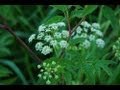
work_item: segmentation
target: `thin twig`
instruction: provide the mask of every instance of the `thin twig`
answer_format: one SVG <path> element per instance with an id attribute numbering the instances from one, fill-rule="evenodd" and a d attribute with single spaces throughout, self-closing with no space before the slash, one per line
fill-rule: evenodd
<path id="1" fill-rule="evenodd" d="M 17 41 L 26 49 L 27 49 L 27 50 L 30 54 L 33 59 L 38 62 L 42 61 L 41 60 L 28 46 L 23 42 L 25 41 L 23 41 L 17 36 L 16 35 L 13 31 L 8 25 L 3 17 L 1 17 L 2 21 L 3 19 L 4 25 L 0 24 L 0 28 L 3 29 L 7 31 L 16 38 Z"/>

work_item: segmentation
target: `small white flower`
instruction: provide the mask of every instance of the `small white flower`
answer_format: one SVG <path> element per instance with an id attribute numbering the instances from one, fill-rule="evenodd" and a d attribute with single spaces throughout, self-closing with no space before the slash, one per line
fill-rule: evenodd
<path id="1" fill-rule="evenodd" d="M 69 32 L 67 30 L 63 30 L 62 32 L 63 38 L 65 38 L 69 37 Z"/>
<path id="2" fill-rule="evenodd" d="M 80 34 L 82 30 L 82 29 L 79 25 L 76 30 L 77 33 Z"/>
<path id="3" fill-rule="evenodd" d="M 55 32 L 54 37 L 58 39 L 62 38 L 61 37 L 61 33 L 59 32 Z"/>
<path id="4" fill-rule="evenodd" d="M 40 69 L 41 67 L 41 65 L 37 65 L 37 68 Z"/>
<path id="5" fill-rule="evenodd" d="M 46 66 L 46 62 L 43 62 L 43 66 Z"/>
<path id="6" fill-rule="evenodd" d="M 39 32 L 45 31 L 45 27 L 46 28 L 43 24 L 39 26 L 38 29 Z"/>
<path id="7" fill-rule="evenodd" d="M 90 41 L 94 41 L 95 39 L 95 35 L 90 35 L 89 38 Z"/>
<path id="8" fill-rule="evenodd" d="M 102 37 L 103 35 L 103 33 L 101 31 L 97 30 L 95 31 L 97 35 Z"/>
<path id="9" fill-rule="evenodd" d="M 51 32 L 51 29 L 49 28 L 47 28 L 45 32 Z"/>
<path id="10" fill-rule="evenodd" d="M 38 77 L 41 78 L 43 76 L 40 74 L 38 74 Z"/>
<path id="11" fill-rule="evenodd" d="M 91 26 L 91 31 L 94 32 L 96 31 L 96 29 L 92 27 Z"/>
<path id="12" fill-rule="evenodd" d="M 52 75 L 48 74 L 50 75 L 47 77 L 52 78 Z"/>
<path id="13" fill-rule="evenodd" d="M 86 39 L 83 43 L 83 47 L 85 48 L 89 48 L 90 46 L 90 42 L 87 40 Z"/>
<path id="14" fill-rule="evenodd" d="M 46 75 L 50 74 L 48 72 L 44 72 L 45 76 Z"/>
<path id="15" fill-rule="evenodd" d="M 41 53 L 44 53 L 42 54 L 46 55 L 52 52 L 52 49 L 48 46 L 44 46 Z"/>
<path id="16" fill-rule="evenodd" d="M 41 32 L 37 35 L 37 39 L 40 40 L 44 37 L 44 33 L 42 32 Z"/>
<path id="17" fill-rule="evenodd" d="M 94 23 L 93 22 L 92 27 L 96 29 L 100 29 L 100 24 L 98 23 Z"/>
<path id="18" fill-rule="evenodd" d="M 55 79 L 58 79 L 60 77 L 57 75 L 55 75 Z"/>
<path id="19" fill-rule="evenodd" d="M 67 41 L 63 40 L 59 42 L 60 47 L 63 48 L 67 48 L 68 46 L 68 45 Z"/>
<path id="20" fill-rule="evenodd" d="M 83 38 L 87 38 L 87 34 L 85 33 L 83 33 L 83 35 L 82 33 L 80 37 Z"/>
<path id="21" fill-rule="evenodd" d="M 41 69 L 40 71 L 43 72 L 45 70 Z"/>
<path id="22" fill-rule="evenodd" d="M 50 43 L 50 45 L 54 46 L 53 47 L 57 46 L 57 41 L 55 40 L 51 40 Z"/>
<path id="23" fill-rule="evenodd" d="M 48 26 L 55 30 L 59 29 L 58 28 L 58 25 L 55 23 L 53 23 Z"/>
<path id="24" fill-rule="evenodd" d="M 43 76 L 43 79 L 46 80 L 48 78 L 45 76 Z"/>
<path id="25" fill-rule="evenodd" d="M 87 21 L 83 21 L 81 24 L 82 26 L 88 28 L 92 26 L 87 22 Z"/>
<path id="26" fill-rule="evenodd" d="M 63 22 L 58 22 L 57 25 L 61 27 L 66 25 L 65 24 L 64 22 Z"/>
<path id="27" fill-rule="evenodd" d="M 88 32 L 88 28 L 84 28 L 82 29 L 86 32 Z"/>
<path id="28" fill-rule="evenodd" d="M 29 40 L 28 38 L 29 43 L 33 41 L 33 39 L 35 39 L 36 34 L 32 34 L 29 38 Z"/>
<path id="29" fill-rule="evenodd" d="M 41 51 L 42 49 L 43 43 L 41 42 L 37 42 L 35 46 L 36 51 L 39 51 L 37 50 Z"/>
<path id="30" fill-rule="evenodd" d="M 96 42 L 97 46 L 101 48 L 103 48 L 105 46 L 105 42 L 101 39 L 97 39 Z"/>
<path id="31" fill-rule="evenodd" d="M 81 37 L 77 34 L 72 38 L 75 39 L 76 39 Z"/>
<path id="32" fill-rule="evenodd" d="M 49 79 L 46 81 L 46 85 L 47 83 L 48 85 L 52 83 L 51 82 Z"/>
<path id="33" fill-rule="evenodd" d="M 44 40 L 47 42 L 51 41 L 53 39 L 50 35 L 46 35 Z"/>
<path id="34" fill-rule="evenodd" d="M 52 65 L 55 65 L 57 63 L 54 61 L 52 61 Z"/>
<path id="35" fill-rule="evenodd" d="M 56 68 L 54 68 L 54 70 L 56 73 L 58 69 Z"/>

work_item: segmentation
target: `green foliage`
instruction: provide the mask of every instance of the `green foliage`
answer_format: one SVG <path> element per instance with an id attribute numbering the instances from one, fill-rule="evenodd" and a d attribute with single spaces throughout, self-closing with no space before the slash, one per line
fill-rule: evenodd
<path id="1" fill-rule="evenodd" d="M 73 11 L 72 10 L 71 16 L 72 18 L 76 17 L 81 18 L 86 16 L 90 14 L 97 9 L 97 5 L 86 5 L 85 8 L 78 10 L 77 9 Z"/>
<path id="2" fill-rule="evenodd" d="M 32 50 L 34 52 L 44 61 L 40 63 L 47 62 L 56 61 L 62 67 L 58 72 L 60 78 L 56 80 L 52 79 L 53 85 L 84 85 L 88 84 L 92 85 L 101 84 L 120 84 L 120 68 L 119 61 L 117 61 L 114 57 L 114 53 L 111 48 L 114 43 L 120 36 L 120 19 L 119 21 L 120 15 L 120 7 L 119 5 L 113 6 L 115 5 L 52 5 L 48 6 L 40 5 L 1 5 L 0 8 L 0 16 L 3 16 L 7 21 L 9 25 L 13 30 L 17 36 L 19 36 Z M 59 58 L 60 53 L 59 51 L 63 51 L 58 49 L 57 54 L 59 54 L 56 58 L 53 52 L 51 55 L 45 56 L 40 55 L 33 50 L 34 46 L 35 45 L 29 45 L 28 42 L 28 38 L 30 34 L 37 31 L 39 25 L 44 24 L 48 24 L 55 23 L 63 21 L 67 24 L 67 20 L 65 15 L 69 14 L 71 29 L 72 31 L 73 26 L 77 24 L 82 18 L 87 18 L 84 20 L 91 22 L 99 22 L 101 26 L 101 30 L 103 33 L 106 44 L 104 49 L 97 49 L 93 44 L 92 47 L 88 50 L 87 50 L 83 48 L 76 49 L 76 47 L 70 47 L 66 49 L 65 48 L 65 52 L 61 58 Z M 3 85 L 10 85 L 19 84 L 26 85 L 30 84 L 35 85 L 43 85 L 47 83 L 44 80 L 37 77 L 39 71 L 36 66 L 37 65 L 39 64 L 32 59 L 28 53 L 16 40 L 13 36 L 8 33 L 4 29 L 0 29 L 0 84 Z M 70 40 L 69 43 L 74 46 L 83 41 L 82 39 L 77 39 L 73 40 Z M 3 24 L 2 20 L 0 19 L 1 24 Z"/>

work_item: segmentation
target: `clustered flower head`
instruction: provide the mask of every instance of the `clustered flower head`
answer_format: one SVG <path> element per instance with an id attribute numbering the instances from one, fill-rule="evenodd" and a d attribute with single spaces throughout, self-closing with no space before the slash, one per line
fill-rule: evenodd
<path id="1" fill-rule="evenodd" d="M 113 46 L 113 50 L 115 51 L 115 55 L 120 61 L 120 36 Z"/>
<path id="2" fill-rule="evenodd" d="M 50 61 L 52 62 L 43 62 L 42 65 L 38 65 L 37 67 L 40 71 L 40 73 L 38 75 L 39 78 L 43 79 L 46 83 L 47 84 L 51 84 L 52 82 L 52 80 L 56 79 L 55 80 L 59 79 L 59 77 L 58 72 L 61 67 L 61 66 L 54 61 Z"/>
<path id="3" fill-rule="evenodd" d="M 32 34 L 29 38 L 28 40 L 30 44 L 33 40 L 39 41 L 35 44 L 35 48 L 37 52 L 38 51 L 45 55 L 49 54 L 54 51 L 53 50 L 54 47 L 61 48 L 67 48 L 69 45 L 67 41 L 68 36 L 69 38 L 69 34 L 68 30 L 66 30 L 64 29 L 66 25 L 65 24 L 64 22 L 57 22 L 59 23 L 54 23 L 46 25 L 43 24 L 38 27 L 38 33 L 36 34 Z"/>
<path id="4" fill-rule="evenodd" d="M 96 42 L 94 43 L 96 44 L 98 48 L 104 48 L 105 44 L 104 40 L 102 39 L 103 35 L 103 34 L 100 30 L 100 25 L 97 23 L 93 23 L 91 24 L 86 21 L 83 21 L 77 28 L 75 32 L 72 34 L 72 38 L 75 39 L 79 38 L 83 40 L 82 44 L 81 42 L 79 46 L 81 46 L 87 49 L 88 48 L 90 47 L 92 42 Z"/>

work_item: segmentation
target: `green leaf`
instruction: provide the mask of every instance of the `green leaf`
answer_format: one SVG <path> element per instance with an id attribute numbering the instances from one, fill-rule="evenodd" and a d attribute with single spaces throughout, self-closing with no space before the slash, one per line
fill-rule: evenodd
<path id="1" fill-rule="evenodd" d="M 92 84 L 95 84 L 95 70 L 93 66 L 89 64 L 84 64 L 83 66 L 84 72 L 87 77 L 85 78 L 89 80 L 88 82 Z"/>
<path id="2" fill-rule="evenodd" d="M 67 5 L 50 5 L 56 9 L 61 10 L 59 11 L 65 12 L 66 8 L 67 10 Z"/>
<path id="3" fill-rule="evenodd" d="M 4 79 L 6 80 L 0 80 L 0 84 L 1 82 L 4 86 L 4 83 L 6 85 L 10 85 L 14 83 L 17 79 L 17 77 L 13 77 L 15 78 Z"/>
<path id="4" fill-rule="evenodd" d="M 120 25 L 119 27 L 118 17 L 117 19 L 114 12 L 110 7 L 104 6 L 103 9 L 103 13 L 104 17 L 111 21 L 111 25 L 113 29 L 113 30 L 118 31 L 119 31 L 119 29 Z"/>
<path id="5" fill-rule="evenodd" d="M 107 60 L 100 60 L 97 62 L 97 66 L 98 64 L 100 68 L 101 67 L 110 77 L 112 74 L 111 69 L 107 66 L 111 63 L 113 63 Z"/>
<path id="6" fill-rule="evenodd" d="M 8 60 L 0 60 L 0 63 L 8 66 L 13 70 L 22 81 L 24 85 L 27 85 L 27 82 L 24 76 L 18 67 L 12 62 Z"/>
<path id="7" fill-rule="evenodd" d="M 66 85 L 70 85 L 72 80 L 72 76 L 70 72 L 65 70 L 64 73 L 64 78 Z"/>
<path id="8" fill-rule="evenodd" d="M 14 17 L 13 13 L 11 12 L 13 12 L 13 8 L 9 5 L 2 5 L 4 6 L 0 6 L 0 15 L 1 15 L 10 20 L 12 20 L 13 19 L 14 21 Z"/>
<path id="9" fill-rule="evenodd" d="M 96 5 L 88 5 L 82 10 L 76 10 L 71 13 L 71 17 L 73 18 L 76 17 L 81 18 L 86 16 L 90 14 L 97 9 L 98 6 Z"/>
<path id="10" fill-rule="evenodd" d="M 0 47 L 0 57 L 4 57 L 10 55 L 11 55 L 11 53 L 9 49 L 5 47 Z"/>
<path id="11" fill-rule="evenodd" d="M 87 5 L 83 11 L 82 16 L 82 17 L 86 17 L 85 16 L 90 14 L 97 9 L 98 6 L 96 5 Z"/>
<path id="12" fill-rule="evenodd" d="M 9 76 L 9 74 L 13 73 L 7 68 L 1 65 L 0 66 L 0 77 L 4 77 Z"/>
<path id="13" fill-rule="evenodd" d="M 64 17 L 62 16 L 55 16 L 47 20 L 46 24 L 56 23 L 59 22 L 63 21 Z"/>

